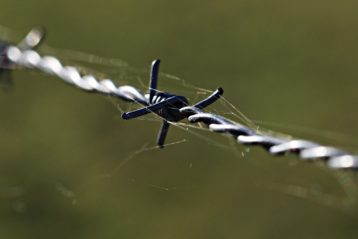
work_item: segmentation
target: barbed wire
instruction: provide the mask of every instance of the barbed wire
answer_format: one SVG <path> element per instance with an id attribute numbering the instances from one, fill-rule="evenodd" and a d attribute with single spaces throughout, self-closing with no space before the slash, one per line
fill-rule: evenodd
<path id="1" fill-rule="evenodd" d="M 324 161 L 331 169 L 347 169 L 358 170 L 358 155 L 354 155 L 334 147 L 324 146 L 317 143 L 306 140 L 285 138 L 268 135 L 238 123 L 216 114 L 206 112 L 195 106 L 185 106 L 179 109 L 180 113 L 184 115 L 190 123 L 196 123 L 203 122 L 213 132 L 229 134 L 240 144 L 251 146 L 257 145 L 263 147 L 269 153 L 276 156 L 285 155 L 289 153 L 297 154 L 302 161 Z M 17 67 L 32 69 L 36 69 L 46 74 L 56 76 L 64 81 L 85 91 L 100 93 L 117 97 L 128 102 L 136 102 L 148 106 L 150 102 L 148 96 L 142 93 L 134 87 L 129 85 L 116 86 L 111 79 L 98 80 L 95 76 L 81 74 L 80 70 L 73 66 L 64 66 L 59 59 L 54 56 L 42 56 L 32 48 L 36 47 L 41 40 L 42 36 L 39 31 L 35 32 L 30 32 L 23 42 L 16 46 L 10 43 L 0 42 L 0 68 L 7 69 L 14 69 Z"/>

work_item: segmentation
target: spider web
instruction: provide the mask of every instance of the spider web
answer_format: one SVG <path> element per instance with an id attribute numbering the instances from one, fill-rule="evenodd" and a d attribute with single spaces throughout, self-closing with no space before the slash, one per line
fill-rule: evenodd
<path id="1" fill-rule="evenodd" d="M 338 196 L 327 192 L 323 186 L 318 183 L 313 183 L 309 186 L 303 186 L 287 183 L 269 182 L 259 183 L 258 187 L 279 193 L 283 193 L 288 195 L 310 201 L 317 204 L 339 209 L 346 209 L 357 205 L 358 191 L 356 187 L 357 184 L 355 176 L 345 172 L 326 172 L 336 180 L 344 193 Z M 81 64 L 84 70 L 98 75 L 109 76 L 117 81 L 118 85 L 131 84 L 138 88 L 143 92 L 147 92 L 149 69 L 140 69 L 132 67 L 124 61 L 116 58 L 105 58 L 87 53 L 65 50 L 50 50 L 56 55 L 62 56 L 69 61 L 74 63 Z M 349 136 L 323 130 L 309 129 L 297 126 L 289 126 L 277 123 L 270 123 L 257 120 L 251 120 L 227 99 L 223 97 L 218 102 L 206 109 L 207 111 L 230 118 L 232 120 L 270 135 L 289 137 L 289 135 L 276 131 L 270 130 L 264 127 L 265 125 L 275 128 L 288 129 L 296 131 L 300 134 L 314 135 L 329 139 L 337 139 L 337 136 L 348 141 Z M 172 126 L 187 133 L 211 146 L 215 146 L 219 150 L 223 150 L 231 152 L 233 157 L 250 159 L 251 148 L 240 146 L 229 136 L 220 135 L 221 139 L 217 137 L 213 138 L 210 131 L 203 124 L 192 124 L 185 122 L 172 123 Z M 159 89 L 174 93 L 180 95 L 186 96 L 190 102 L 196 102 L 210 95 L 214 91 L 192 85 L 182 78 L 166 73 L 160 73 Z M 154 145 L 155 137 L 152 142 L 145 142 L 144 146 L 126 157 L 110 172 L 104 176 L 111 177 L 117 173 L 138 155 L 159 149 Z M 121 113 L 142 107 L 138 104 L 127 104 L 119 101 L 115 98 L 111 97 L 106 97 L 115 107 Z M 144 121 L 151 121 L 161 123 L 162 119 L 158 116 L 154 114 L 150 114 L 139 118 L 135 120 Z M 175 141 L 168 140 L 165 147 L 180 147 L 180 144 L 187 142 L 186 137 Z M 166 191 L 174 190 L 178 188 L 152 184 L 148 184 L 147 186 Z M 96 69 L 101 69 L 93 73 L 93 65 L 97 65 Z M 133 182 L 137 182 L 133 178 Z"/>
<path id="2" fill-rule="evenodd" d="M 289 160 L 280 159 L 279 170 L 285 170 L 295 168 L 298 176 L 300 170 L 305 167 L 313 167 L 314 172 L 325 176 L 329 182 L 303 181 L 274 177 L 257 181 L 256 185 L 259 190 L 286 195 L 322 206 L 336 209 L 349 213 L 352 209 L 358 207 L 357 176 L 349 172 L 334 172 L 319 165 L 311 165 L 305 166 L 296 158 L 288 156 Z M 101 57 L 97 55 L 77 51 L 54 48 L 45 44 L 41 46 L 40 52 L 44 54 L 53 55 L 57 57 L 67 64 L 79 67 L 83 73 L 93 74 L 99 78 L 110 78 L 119 85 L 129 84 L 146 93 L 148 89 L 149 68 L 135 68 L 122 59 Z M 191 124 L 184 120 L 177 123 L 173 123 L 165 147 L 180 151 L 182 144 L 195 140 L 201 141 L 209 147 L 214 147 L 219 151 L 224 151 L 230 154 L 233 159 L 244 159 L 247 163 L 267 171 L 266 164 L 261 164 L 259 160 L 266 160 L 260 157 L 273 158 L 269 155 L 257 157 L 257 149 L 249 148 L 238 144 L 230 136 L 213 134 L 202 124 Z M 272 135 L 290 137 L 289 135 L 281 133 L 280 131 L 296 132 L 300 136 L 314 135 L 319 138 L 325 138 L 329 140 L 340 138 L 344 146 L 353 148 L 358 145 L 347 145 L 349 136 L 323 130 L 309 129 L 298 126 L 293 126 L 272 122 L 267 122 L 260 120 L 252 120 L 243 113 L 228 99 L 222 97 L 219 101 L 205 110 L 228 118 L 239 123 Z M 193 85 L 189 80 L 185 80 L 177 76 L 161 72 L 159 76 L 159 90 L 170 92 L 187 97 L 190 103 L 195 103 L 209 96 L 214 91 Z M 155 144 L 155 136 L 152 142 L 144 141 L 141 146 L 121 159 L 111 170 L 99 175 L 95 175 L 93 180 L 108 180 L 121 174 L 121 172 L 140 156 L 144 154 L 153 153 L 160 150 Z M 189 188 L 163 185 L 150 182 L 143 182 L 131 177 L 129 181 L 134 185 L 143 185 L 161 191 L 169 191 L 186 190 Z M 139 104 L 123 102 L 114 97 L 104 96 L 114 107 L 118 112 L 122 113 L 139 108 Z M 74 204 L 78 203 L 77 193 L 61 182 L 55 182 L 55 188 L 63 197 L 68 199 Z M 149 114 L 134 120 L 142 121 L 158 128 L 162 121 L 160 117 L 154 114 Z M 17 34 L 6 28 L 0 26 L 0 34 L 4 40 L 10 40 L 18 38 Z M 173 131 L 184 131 L 187 136 L 174 139 L 170 136 Z M 190 161 L 187 167 L 192 168 L 195 163 Z M 23 206 L 16 204 L 17 210 L 23 210 Z M 154 136 L 158 133 L 153 129 Z M 267 127 L 275 130 L 265 129 Z"/>

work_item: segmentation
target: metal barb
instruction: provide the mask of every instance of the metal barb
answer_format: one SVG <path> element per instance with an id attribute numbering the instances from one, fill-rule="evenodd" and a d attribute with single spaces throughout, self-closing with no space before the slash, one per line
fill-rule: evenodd
<path id="1" fill-rule="evenodd" d="M 331 169 L 341 169 L 345 170 L 349 169 L 358 170 L 358 156 L 332 147 L 323 146 L 319 144 L 310 141 L 276 137 L 277 136 L 266 135 L 253 129 L 232 121 L 222 116 L 204 112 L 202 110 L 219 99 L 223 92 L 221 88 L 217 90 L 210 96 L 206 99 L 193 105 L 189 105 L 188 100 L 183 96 L 179 96 L 169 93 L 157 91 L 157 84 L 160 60 L 153 61 L 150 78 L 149 95 L 144 95 L 134 87 L 129 85 L 120 86 L 116 86 L 111 79 L 98 79 L 92 75 L 82 75 L 77 67 L 65 66 L 56 57 L 50 56 L 42 56 L 32 48 L 39 46 L 38 45 L 43 38 L 43 34 L 36 28 L 31 31 L 23 42 L 16 46 L 9 43 L 0 42 L 0 67 L 4 68 L 8 63 L 12 66 L 35 69 L 47 74 L 56 76 L 64 81 L 85 91 L 115 96 L 125 101 L 138 103 L 144 106 L 144 108 L 131 112 L 125 113 L 121 116 L 125 119 L 132 119 L 150 113 L 154 113 L 158 115 L 164 120 L 157 141 L 159 147 L 163 147 L 168 130 L 171 122 L 176 122 L 186 118 L 192 123 L 196 123 L 201 122 L 207 125 L 211 131 L 230 135 L 236 139 L 238 143 L 246 145 L 257 145 L 262 147 L 268 151 L 271 155 L 284 155 L 292 152 L 305 161 L 324 161 Z M 6 64 L 3 62 L 6 58 Z"/>
<path id="2" fill-rule="evenodd" d="M 33 28 L 26 36 L 18 45 L 19 48 L 23 50 L 34 49 L 35 49 L 42 43 L 44 39 L 46 34 L 46 30 L 44 27 L 40 26 Z"/>
<path id="3" fill-rule="evenodd" d="M 126 112 L 122 114 L 122 118 L 127 120 L 139 117 L 152 112 L 158 115 L 163 119 L 163 123 L 159 133 L 157 143 L 160 148 L 163 148 L 166 136 L 170 126 L 169 122 L 177 122 L 185 118 L 188 115 L 180 111 L 181 108 L 188 106 L 188 102 L 187 98 L 183 96 L 179 96 L 171 93 L 165 92 L 158 92 L 157 88 L 160 60 L 153 60 L 151 67 L 149 87 L 149 105 L 141 109 L 130 112 Z M 223 94 L 223 90 L 220 88 L 211 95 L 202 101 L 193 105 L 195 108 L 202 109 L 210 105 L 219 99 L 222 94 Z"/>
<path id="4" fill-rule="evenodd" d="M 10 85 L 12 85 L 12 81 L 11 76 L 9 70 L 14 68 L 14 65 L 11 59 L 9 59 L 8 51 L 10 46 L 11 46 L 11 43 L 0 41 L 0 79 L 1 85 L 5 85 L 6 87 Z M 46 32 L 45 28 L 43 27 L 34 27 L 26 36 L 17 46 L 20 49 L 24 51 L 27 50 L 34 49 L 39 46 L 44 39 Z"/>

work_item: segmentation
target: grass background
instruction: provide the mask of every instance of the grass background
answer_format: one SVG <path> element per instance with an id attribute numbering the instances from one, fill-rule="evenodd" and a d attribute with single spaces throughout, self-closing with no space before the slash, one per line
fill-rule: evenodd
<path id="1" fill-rule="evenodd" d="M 16 71 L 13 75 L 15 86 L 13 92 L 0 92 L 0 238 L 282 238 L 357 238 L 357 175 L 349 173 L 336 173 L 316 165 L 297 162 L 296 157 L 272 158 L 260 149 L 253 149 L 245 159 L 236 155 L 234 150 L 223 150 L 181 130 L 173 128 L 167 141 L 172 142 L 185 138 L 188 142 L 159 150 L 152 150 L 135 154 L 145 144 L 153 146 L 159 123 L 146 121 L 121 121 L 120 114 L 110 102 L 102 97 L 84 93 L 53 78 L 36 72 Z M 104 56 L 124 59 L 132 66 L 147 70 L 152 59 L 159 57 L 163 60 L 162 71 L 178 76 L 187 82 L 208 89 L 225 88 L 225 98 L 251 118 L 276 123 L 284 133 L 338 146 L 353 151 L 357 149 L 357 111 L 358 39 L 356 1 L 286 1 L 280 0 L 262 1 L 170 1 L 156 0 L 152 1 L 124 0 L 85 1 L 3 0 L 0 23 L 22 34 L 35 25 L 45 25 L 49 32 L 46 43 L 57 48 L 72 49 Z M 113 169 L 129 159 L 128 163 L 112 174 Z M 210 138 L 219 142 L 223 137 L 210 134 Z M 281 129 L 287 125 L 296 125 L 300 127 Z M 244 149 L 240 146 L 234 146 L 238 152 Z"/>

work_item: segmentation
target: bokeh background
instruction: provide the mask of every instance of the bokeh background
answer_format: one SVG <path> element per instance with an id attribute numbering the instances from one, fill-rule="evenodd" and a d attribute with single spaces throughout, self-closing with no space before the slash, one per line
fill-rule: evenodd
<path id="1" fill-rule="evenodd" d="M 15 87 L 0 92 L 0 238 L 271 238 L 357 238 L 358 230 L 357 174 L 349 172 L 333 172 L 320 165 L 300 162 L 293 156 L 278 158 L 267 155 L 262 149 L 254 148 L 242 158 L 246 149 L 238 145 L 231 145 L 229 149 L 219 147 L 230 143 L 225 136 L 201 133 L 213 143 L 177 128 L 172 128 L 168 138 L 168 143 L 186 139 L 185 143 L 175 144 L 163 150 L 145 150 L 154 146 L 159 123 L 137 120 L 125 122 L 121 120 L 118 108 L 127 107 L 124 103 L 75 89 L 54 78 L 36 72 L 17 71 L 12 74 Z M 9 28 L 22 36 L 35 25 L 43 25 L 50 31 L 45 43 L 57 49 L 69 49 L 124 60 L 132 67 L 148 71 L 151 60 L 158 57 L 163 60 L 162 71 L 176 76 L 191 84 L 207 89 L 224 88 L 226 99 L 251 119 L 259 121 L 258 125 L 300 138 L 306 138 L 357 152 L 358 118 L 357 103 L 358 52 L 357 1 L 307 0 L 295 1 L 273 0 L 173 1 L 155 0 L 151 1 L 123 0 L 83 1 L 1 0 L 0 24 Z M 95 64 L 87 64 L 90 69 L 99 70 Z M 122 69 L 110 66 L 120 75 Z M 122 80 L 137 83 L 123 75 Z M 134 76 L 143 74 L 135 71 Z"/>

